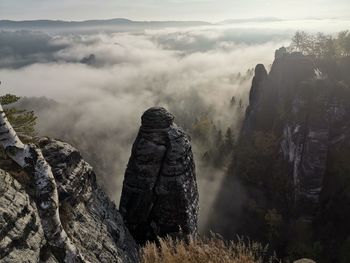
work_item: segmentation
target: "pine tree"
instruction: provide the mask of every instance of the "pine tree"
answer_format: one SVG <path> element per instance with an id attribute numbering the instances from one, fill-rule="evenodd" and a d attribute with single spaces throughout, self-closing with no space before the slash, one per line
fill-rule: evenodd
<path id="1" fill-rule="evenodd" d="M 225 136 L 225 144 L 226 152 L 228 153 L 232 152 L 234 145 L 234 137 L 232 131 L 233 130 L 229 127 L 226 131 Z"/>
<path id="2" fill-rule="evenodd" d="M 217 130 L 219 131 L 217 132 L 215 142 L 216 146 L 220 146 L 222 143 L 222 131 L 221 130 Z"/>
<path id="3" fill-rule="evenodd" d="M 13 104 L 17 102 L 21 98 L 11 94 L 7 94 L 0 97 L 0 102 L 4 107 L 4 112 L 21 140 L 26 143 L 31 142 L 36 135 L 35 128 L 37 118 L 33 111 L 29 111 L 17 109 Z"/>
<path id="4" fill-rule="evenodd" d="M 213 148 L 212 152 L 213 154 L 212 158 L 212 162 L 213 166 L 218 168 L 222 166 L 225 158 L 223 154 L 224 150 L 224 144 L 223 140 L 222 131 L 220 130 L 218 130 L 215 135 Z"/>

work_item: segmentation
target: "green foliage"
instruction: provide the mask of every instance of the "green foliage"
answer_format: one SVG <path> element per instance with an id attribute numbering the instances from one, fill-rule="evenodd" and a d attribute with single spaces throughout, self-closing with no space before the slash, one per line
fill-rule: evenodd
<path id="1" fill-rule="evenodd" d="M 237 175 L 241 177 L 250 182 L 254 182 L 256 184 L 265 183 L 268 179 L 268 175 L 271 174 L 271 169 L 274 163 L 278 149 L 278 140 L 276 136 L 272 133 L 259 131 L 254 133 L 253 138 L 248 140 L 245 139 L 240 141 L 235 152 L 236 168 Z"/>
<path id="2" fill-rule="evenodd" d="M 19 97 L 11 94 L 7 94 L 3 96 L 0 96 L 0 102 L 2 106 L 8 105 L 16 102 L 21 98 Z"/>
<path id="3" fill-rule="evenodd" d="M 211 151 L 213 156 L 212 157 L 212 162 L 214 166 L 215 167 L 219 168 L 226 164 L 228 160 L 230 160 L 231 156 L 234 151 L 235 145 L 235 141 L 233 133 L 231 128 L 229 126 L 226 131 L 224 138 L 221 130 L 217 131 L 213 136 L 214 136 L 213 143 L 211 147 L 212 149 Z"/>
<path id="4" fill-rule="evenodd" d="M 231 128 L 230 127 L 226 130 L 225 137 L 225 147 L 227 152 L 231 152 L 234 146 L 234 138 L 233 133 Z"/>
<path id="5" fill-rule="evenodd" d="M 222 132 L 223 131 L 219 130 L 213 135 L 215 136 L 214 141 L 212 147 L 213 150 L 211 151 L 213 152 L 212 161 L 213 166 L 219 168 L 224 164 L 225 159 L 223 154 L 224 148 L 225 147 L 223 137 Z"/>
<path id="6" fill-rule="evenodd" d="M 230 160 L 235 147 L 235 137 L 232 128 L 228 127 L 225 133 L 220 129 L 218 129 L 213 120 L 206 114 L 205 114 L 196 119 L 189 132 L 192 138 L 197 141 L 197 145 L 200 145 L 199 149 L 202 153 L 202 159 L 207 165 L 211 165 L 217 168 L 222 168 L 227 165 Z M 219 126 L 221 126 L 219 121 Z"/>
<path id="7" fill-rule="evenodd" d="M 13 106 L 14 103 L 18 101 L 21 97 L 9 94 L 4 95 L 0 97 L 0 102 L 4 107 L 4 111 L 9 121 L 15 130 L 22 141 L 27 142 L 31 142 L 36 135 L 35 128 L 37 118 L 33 111 L 20 110 Z"/>
<path id="8" fill-rule="evenodd" d="M 208 117 L 207 116 L 203 116 L 198 120 L 196 121 L 192 128 L 192 132 L 193 136 L 200 140 L 207 141 L 209 140 L 211 128 L 212 128 L 212 123 Z"/>

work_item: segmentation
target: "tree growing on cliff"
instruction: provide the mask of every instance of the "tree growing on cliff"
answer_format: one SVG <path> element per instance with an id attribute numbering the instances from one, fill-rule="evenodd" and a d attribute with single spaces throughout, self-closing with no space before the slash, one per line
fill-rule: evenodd
<path id="1" fill-rule="evenodd" d="M 14 104 L 21 98 L 11 94 L 7 94 L 0 97 L 0 104 L 4 106 L 4 112 L 7 118 L 13 127 L 20 139 L 25 142 L 30 141 L 36 135 L 35 128 L 37 118 L 33 111 L 21 110 L 15 107 Z"/>
<path id="2" fill-rule="evenodd" d="M 36 134 L 35 129 L 36 122 L 37 118 L 33 111 L 20 110 L 13 105 L 21 98 L 11 94 L 7 94 L 0 97 L 0 104 L 4 106 L 4 112 L 12 126 L 21 140 L 26 143 L 32 142 Z M 0 158 L 2 159 L 6 157 L 4 150 L 0 148 Z"/>
<path id="3" fill-rule="evenodd" d="M 290 45 L 290 49 L 294 51 L 297 51 L 303 53 L 309 53 L 311 49 L 311 36 L 307 33 L 303 31 L 297 31 L 293 37 Z"/>
<path id="4" fill-rule="evenodd" d="M 336 56 L 336 45 L 335 40 L 331 37 L 333 36 L 328 36 L 322 33 L 317 33 L 313 38 L 313 42 L 312 51 L 316 57 L 327 58 L 331 58 Z"/>
<path id="5" fill-rule="evenodd" d="M 297 31 L 293 37 L 290 44 L 289 49 L 292 51 L 300 52 L 305 55 L 310 55 L 314 56 L 318 58 L 323 58 L 342 57 L 350 55 L 350 32 L 348 30 L 339 32 L 336 38 L 333 38 L 332 36 L 321 33 L 314 34 L 310 34 L 303 31 Z"/>

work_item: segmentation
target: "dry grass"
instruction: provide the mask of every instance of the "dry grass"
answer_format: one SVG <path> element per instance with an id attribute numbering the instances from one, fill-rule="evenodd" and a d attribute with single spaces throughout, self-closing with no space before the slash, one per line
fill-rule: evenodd
<path id="1" fill-rule="evenodd" d="M 275 262 L 280 262 L 274 258 L 276 257 L 267 257 L 267 248 L 257 243 L 248 241 L 244 242 L 241 238 L 234 242 L 232 241 L 225 241 L 221 238 L 217 236 L 212 236 L 214 237 L 203 240 L 199 239 L 190 239 L 188 242 L 180 240 L 173 240 L 169 238 L 159 240 L 159 245 L 152 243 L 147 243 L 141 252 L 142 258 L 142 263 L 252 263 Z"/>

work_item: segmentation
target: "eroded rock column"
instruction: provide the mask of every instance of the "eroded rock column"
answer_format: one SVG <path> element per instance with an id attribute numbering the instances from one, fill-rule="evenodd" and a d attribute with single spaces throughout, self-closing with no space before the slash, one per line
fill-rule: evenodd
<path id="1" fill-rule="evenodd" d="M 163 108 L 155 107 L 147 110 L 142 117 L 142 124 L 133 146 L 131 156 L 126 170 L 120 204 L 120 211 L 128 228 L 138 243 L 142 244 L 148 240 L 155 240 L 157 236 L 163 237 L 167 235 L 178 237 L 197 234 L 198 220 L 198 193 L 196 180 L 195 167 L 191 146 L 188 138 L 181 128 L 173 124 L 174 116 Z"/>

